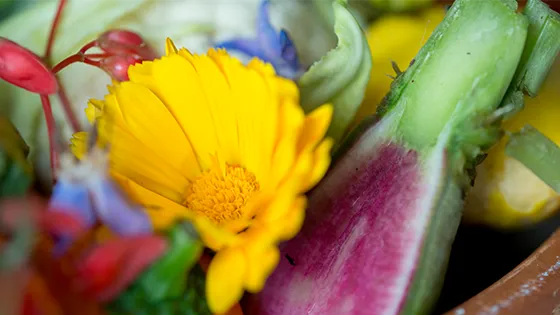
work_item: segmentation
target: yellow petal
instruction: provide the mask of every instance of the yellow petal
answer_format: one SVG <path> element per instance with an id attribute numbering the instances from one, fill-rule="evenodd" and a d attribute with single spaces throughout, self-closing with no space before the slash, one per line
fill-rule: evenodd
<path id="1" fill-rule="evenodd" d="M 116 89 L 117 100 L 123 114 L 123 118 L 130 133 L 158 156 L 157 161 L 164 161 L 178 173 L 182 173 L 189 179 L 193 179 L 201 173 L 201 169 L 198 166 L 197 160 L 190 145 L 177 122 L 162 102 L 148 89 L 141 85 L 130 82 L 125 82 Z"/>
<path id="2" fill-rule="evenodd" d="M 268 245 L 265 243 L 252 243 L 253 246 L 248 246 L 244 249 L 247 256 L 248 265 L 247 272 L 244 283 L 247 291 L 252 293 L 256 293 L 262 290 L 267 279 L 277 266 L 280 258 L 280 253 L 277 247 L 273 244 Z"/>
<path id="3" fill-rule="evenodd" d="M 199 216 L 195 216 L 192 220 L 204 244 L 209 248 L 215 251 L 218 251 L 224 248 L 238 244 L 240 241 L 239 235 L 235 234 L 216 226 L 206 218 Z"/>
<path id="4" fill-rule="evenodd" d="M 298 140 L 298 152 L 301 152 L 309 148 L 313 148 L 324 138 L 331 121 L 333 112 L 333 108 L 331 104 L 327 104 L 319 107 L 306 116 L 305 118 L 303 130 L 299 139 Z"/>
<path id="5" fill-rule="evenodd" d="M 238 106 L 234 106 L 234 101 L 228 78 L 224 76 L 222 71 L 214 59 L 207 56 L 193 56 L 193 64 L 198 75 L 203 91 L 206 95 L 208 103 L 208 109 L 213 122 L 212 128 L 217 137 L 217 144 L 220 149 L 218 153 L 221 160 L 226 160 L 231 164 L 241 164 L 239 148 L 238 125 L 238 114 L 236 110 Z M 222 91 L 216 94 L 215 91 Z"/>
<path id="6" fill-rule="evenodd" d="M 172 40 L 170 38 L 166 38 L 165 54 L 168 56 L 172 54 L 173 54 L 177 53 L 177 49 L 174 44 Z"/>
<path id="7" fill-rule="evenodd" d="M 77 132 L 72 135 L 72 137 L 70 140 L 70 149 L 73 155 L 77 158 L 81 160 L 85 155 L 87 152 L 87 132 Z"/>
<path id="8" fill-rule="evenodd" d="M 200 164 L 203 169 L 207 169 L 212 166 L 211 155 L 219 151 L 217 139 L 209 104 L 198 74 L 192 64 L 180 55 L 170 55 L 154 62 L 153 67 L 153 78 L 157 86 L 157 91 L 154 91 L 167 107 L 172 114 L 179 123 L 184 133 L 190 142 Z"/>
<path id="9" fill-rule="evenodd" d="M 102 112 L 103 112 L 104 102 L 99 100 L 90 100 L 86 109 L 85 110 L 86 116 L 89 122 L 92 123 L 101 116 Z"/>
<path id="10" fill-rule="evenodd" d="M 247 263 L 242 251 L 232 248 L 219 252 L 214 256 L 208 268 L 206 280 L 206 294 L 209 308 L 213 312 L 218 314 L 227 312 L 242 296 L 244 291 L 243 284 L 247 269 Z"/>
<path id="11" fill-rule="evenodd" d="M 302 108 L 291 102 L 286 102 L 283 107 L 281 113 L 281 124 L 279 132 L 280 137 L 277 144 L 273 157 L 271 165 L 274 166 L 271 171 L 270 177 L 267 182 L 263 183 L 263 189 L 267 189 L 272 186 L 278 185 L 280 181 L 292 166 L 296 158 L 296 144 L 302 130 L 304 121 L 304 114 Z"/>
<path id="12" fill-rule="evenodd" d="M 111 170 L 125 177 L 151 191 L 159 194 L 178 203 L 182 202 L 186 188 L 189 183 L 187 178 L 173 168 L 134 137 L 127 132 L 115 127 L 111 139 L 110 156 Z M 142 151 L 142 155 L 137 153 Z"/>
<path id="13" fill-rule="evenodd" d="M 167 229 L 179 220 L 184 219 L 188 214 L 188 209 L 181 205 L 166 198 L 161 195 L 149 190 L 138 184 L 119 174 L 115 173 L 112 175 L 119 183 L 122 188 L 130 197 L 132 199 L 142 205 L 145 209 L 151 220 L 154 229 L 158 231 L 162 231 Z"/>
<path id="14" fill-rule="evenodd" d="M 296 236 L 300 230 L 303 224 L 305 216 L 305 211 L 307 204 L 307 200 L 303 195 L 294 201 L 291 207 L 291 210 L 281 218 L 280 218 L 276 224 L 278 226 L 282 226 L 279 236 L 282 240 L 288 240 Z"/>
<path id="15" fill-rule="evenodd" d="M 302 187 L 303 191 L 307 191 L 313 187 L 324 177 L 326 173 L 329 168 L 331 161 L 331 150 L 334 145 L 334 141 L 329 138 L 321 142 L 321 143 L 315 151 L 314 153 L 313 164 L 314 166 L 312 170 L 308 179 Z"/>

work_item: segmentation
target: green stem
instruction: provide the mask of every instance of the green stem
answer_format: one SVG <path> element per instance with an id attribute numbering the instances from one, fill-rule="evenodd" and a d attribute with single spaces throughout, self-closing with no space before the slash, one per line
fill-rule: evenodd
<path id="1" fill-rule="evenodd" d="M 520 111 L 524 105 L 524 92 L 531 97 L 535 97 L 548 74 L 554 61 L 560 51 L 560 15 L 551 9 L 546 4 L 539 0 L 529 0 L 523 12 L 528 19 L 529 25 L 526 44 L 519 64 L 514 77 L 506 95 L 503 100 L 501 106 L 508 109 L 503 117 L 509 117 Z"/>
<path id="2" fill-rule="evenodd" d="M 539 89 L 550 70 L 553 63 L 560 51 L 560 15 L 551 9 L 544 2 L 537 0 L 529 0 L 523 12 L 524 15 L 528 17 L 529 23 L 528 36 L 526 45 L 516 77 L 523 90 L 529 95 L 533 97 L 537 94 Z"/>
<path id="3" fill-rule="evenodd" d="M 478 155 L 478 147 L 483 147 L 494 140 L 494 136 L 488 136 L 490 132 L 486 122 L 500 104 L 508 88 L 518 66 L 526 40 L 528 24 L 527 17 L 516 13 L 516 1 L 502 0 L 466 0 L 455 2 L 442 21 L 416 56 L 412 65 L 394 81 L 391 90 L 378 110 L 378 114 L 383 115 L 390 113 L 399 117 L 398 135 L 405 143 L 414 149 L 421 150 L 429 149 L 437 143 L 442 136 L 456 137 L 456 152 L 470 151 L 464 154 L 469 157 Z M 463 165 L 457 165 L 456 169 L 461 169 Z"/>
<path id="4" fill-rule="evenodd" d="M 528 125 L 519 132 L 512 135 L 506 147 L 506 154 L 516 159 L 528 168 L 537 176 L 557 192 L 560 193 L 560 148 L 552 141 L 533 127 Z"/>

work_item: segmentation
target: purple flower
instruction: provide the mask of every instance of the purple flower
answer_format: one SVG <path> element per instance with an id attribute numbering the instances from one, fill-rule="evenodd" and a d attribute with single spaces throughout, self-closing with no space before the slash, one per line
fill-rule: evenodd
<path id="1" fill-rule="evenodd" d="M 282 29 L 277 33 L 270 22 L 269 11 L 269 0 L 263 0 L 260 6 L 259 13 L 257 20 L 257 38 L 240 38 L 222 42 L 215 45 L 216 48 L 222 48 L 232 51 L 238 51 L 249 56 L 258 58 L 271 64 L 279 75 L 291 79 L 296 79 L 305 71 L 300 63 L 295 46 L 286 30 Z"/>

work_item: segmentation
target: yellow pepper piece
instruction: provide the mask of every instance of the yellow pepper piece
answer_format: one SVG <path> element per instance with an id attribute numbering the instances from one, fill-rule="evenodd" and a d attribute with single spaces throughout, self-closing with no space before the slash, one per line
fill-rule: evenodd
<path id="1" fill-rule="evenodd" d="M 491 149 L 485 161 L 477 167 L 477 175 L 473 189 L 467 196 L 465 213 L 464 218 L 466 222 L 484 224 L 503 229 L 518 227 L 539 222 L 551 216 L 560 207 L 560 196 L 518 161 L 505 155 L 504 151 L 507 140 L 505 137 Z M 525 97 L 525 109 L 512 118 L 504 122 L 504 128 L 511 132 L 519 131 L 525 124 L 530 124 L 556 143 L 560 145 L 560 89 L 560 59 L 554 66 L 536 98 Z"/>

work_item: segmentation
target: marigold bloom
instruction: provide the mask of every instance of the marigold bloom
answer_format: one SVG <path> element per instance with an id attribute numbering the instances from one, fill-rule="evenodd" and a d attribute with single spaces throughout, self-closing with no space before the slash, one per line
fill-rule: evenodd
<path id="1" fill-rule="evenodd" d="M 210 308 L 217 313 L 226 312 L 242 295 L 244 290 L 259 292 L 280 258 L 277 243 L 291 238 L 298 232 L 303 221 L 306 202 L 304 194 L 320 180 L 329 166 L 332 141 L 324 137 L 332 116 L 332 106 L 324 105 L 306 116 L 300 106 L 298 89 L 292 81 L 277 76 L 272 66 L 256 59 L 245 66 L 222 50 L 210 49 L 206 55 L 194 55 L 185 49 L 178 50 L 168 39 L 165 57 L 129 67 L 129 81 L 113 84 L 104 100 L 92 100 L 86 112 L 90 119 L 98 122 L 99 145 L 110 144 L 110 172 L 133 199 L 146 207 L 156 230 L 166 229 L 179 218 L 188 218 L 195 224 L 206 246 L 217 252 L 210 263 L 207 275 L 207 297 Z M 73 140 L 73 150 L 78 156 L 84 152 L 85 134 L 76 134 Z"/>

